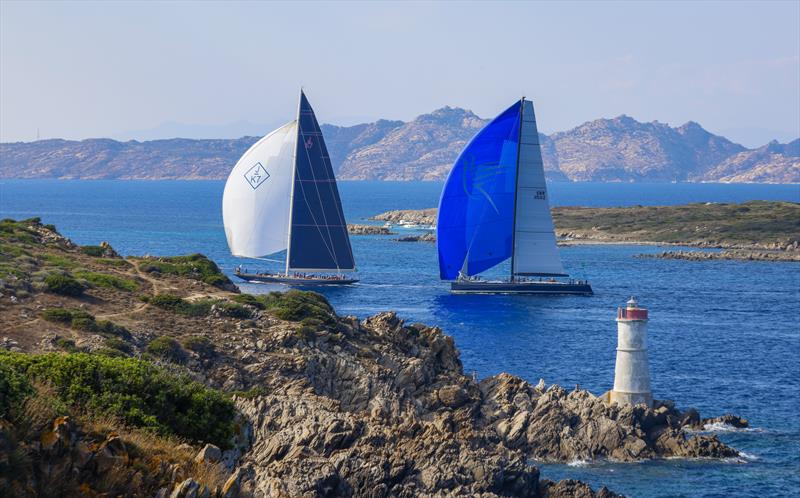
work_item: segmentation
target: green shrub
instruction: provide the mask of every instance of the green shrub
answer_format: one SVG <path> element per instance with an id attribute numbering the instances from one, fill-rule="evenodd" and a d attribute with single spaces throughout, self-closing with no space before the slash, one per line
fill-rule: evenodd
<path id="1" fill-rule="evenodd" d="M 73 318 L 73 311 L 68 309 L 60 308 L 50 308 L 43 310 L 40 314 L 40 316 L 47 321 L 59 323 L 70 324 Z"/>
<path id="2" fill-rule="evenodd" d="M 234 318 L 245 319 L 251 318 L 252 314 L 250 310 L 239 303 L 221 300 L 214 303 L 214 305 L 221 314 Z"/>
<path id="3" fill-rule="evenodd" d="M 186 353 L 178 342 L 178 341 L 173 338 L 166 336 L 160 336 L 153 340 L 147 345 L 146 350 L 149 353 L 154 356 L 164 359 L 177 362 L 181 362 L 185 359 Z"/>
<path id="4" fill-rule="evenodd" d="M 272 292 L 267 295 L 257 296 L 264 301 L 266 310 L 281 319 L 292 321 L 300 321 L 307 318 L 314 318 L 325 324 L 332 324 L 334 321 L 333 309 L 323 295 L 314 292 L 306 291 L 291 290 L 283 293 L 277 292 Z"/>
<path id="5" fill-rule="evenodd" d="M 77 262 L 67 257 L 57 254 L 46 253 L 41 256 L 47 265 L 51 266 L 55 266 L 63 268 L 74 268 L 78 266 Z"/>
<path id="6" fill-rule="evenodd" d="M 104 334 L 116 336 L 121 337 L 125 339 L 129 339 L 132 337 L 130 331 L 126 327 L 118 325 L 112 322 L 104 320 L 96 321 L 98 331 Z"/>
<path id="7" fill-rule="evenodd" d="M 121 259 L 111 258 L 101 258 L 96 261 L 105 265 L 116 267 L 128 267 L 132 265 L 126 259 L 119 258 Z"/>
<path id="8" fill-rule="evenodd" d="M 71 352 L 75 352 L 79 350 L 73 340 L 61 337 L 57 337 L 55 340 L 55 345 L 60 349 L 64 351 Z"/>
<path id="9" fill-rule="evenodd" d="M 76 297 L 82 295 L 85 289 L 83 285 L 69 275 L 59 274 L 50 274 L 45 278 L 44 282 L 48 291 L 56 294 Z"/>
<path id="10" fill-rule="evenodd" d="M 89 332 L 96 332 L 98 329 L 97 324 L 94 318 L 95 317 L 77 316 L 72 318 L 71 324 L 71 328 L 82 331 Z"/>
<path id="11" fill-rule="evenodd" d="M 25 376 L 4 363 L 0 362 L 0 419 L 9 417 L 12 413 L 22 405 L 24 398 L 33 393 L 33 389 Z"/>
<path id="12" fill-rule="evenodd" d="M 205 336 L 193 336 L 183 340 L 183 347 L 196 353 L 202 357 L 207 358 L 214 356 L 215 352 L 215 348 L 213 342 Z"/>
<path id="13" fill-rule="evenodd" d="M 133 350 L 130 344 L 123 340 L 115 337 L 105 339 L 104 343 L 105 347 L 111 349 L 119 351 L 126 354 L 131 354 Z"/>
<path id="14" fill-rule="evenodd" d="M 199 254 L 192 254 L 185 256 L 164 257 L 157 259 L 148 259 L 140 266 L 141 270 L 152 273 L 171 274 L 183 276 L 204 282 L 217 287 L 225 288 L 233 284 L 219 269 L 215 263 L 203 255 Z"/>
<path id="15" fill-rule="evenodd" d="M 134 291 L 138 289 L 139 285 L 136 281 L 132 279 L 120 277 L 113 275 L 95 272 L 81 271 L 75 273 L 75 276 L 86 280 L 93 285 L 101 287 L 112 288 L 125 291 Z"/>
<path id="16" fill-rule="evenodd" d="M 49 308 L 42 311 L 40 315 L 45 320 L 58 323 L 69 324 L 72 329 L 90 332 L 96 332 L 130 339 L 131 335 L 129 331 L 124 327 L 105 320 L 97 321 L 94 316 L 84 311 L 75 309 L 55 308 Z"/>
<path id="17" fill-rule="evenodd" d="M 101 257 L 105 254 L 105 250 L 103 247 L 91 245 L 80 246 L 80 251 L 84 254 L 95 257 Z"/>
<path id="18" fill-rule="evenodd" d="M 83 353 L 30 355 L 30 354 L 0 352 L 0 372 L 14 371 L 25 379 L 40 379 L 51 383 L 61 399 L 69 405 L 115 416 L 134 426 L 151 428 L 162 434 L 173 434 L 199 442 L 210 442 L 222 448 L 228 448 L 230 438 L 233 434 L 233 422 L 235 411 L 233 404 L 225 395 L 182 376 L 178 376 L 147 362 L 131 358 L 118 358 Z M 30 392 L 20 385 L 19 377 L 0 375 L 0 388 L 13 393 L 16 399 Z"/>
<path id="19" fill-rule="evenodd" d="M 155 306 L 187 316 L 204 316 L 208 314 L 214 302 L 213 300 L 202 300 L 191 302 L 185 300 L 177 296 L 170 294 L 158 294 L 151 297 L 142 297 L 144 301 Z"/>
<path id="20" fill-rule="evenodd" d="M 265 309 L 266 306 L 263 300 L 259 300 L 256 296 L 249 294 L 238 294 L 232 297 L 233 301 L 241 304 L 248 305 L 255 307 L 261 310 Z"/>

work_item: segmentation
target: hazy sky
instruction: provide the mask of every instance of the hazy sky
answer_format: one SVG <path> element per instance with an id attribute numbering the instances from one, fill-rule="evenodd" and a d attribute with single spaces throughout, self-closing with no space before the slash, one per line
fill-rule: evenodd
<path id="1" fill-rule="evenodd" d="M 0 0 L 0 141 L 34 140 L 39 128 L 42 138 L 225 136 L 269 131 L 267 127 L 294 118 L 298 87 L 304 85 L 321 121 L 345 125 L 378 118 L 407 120 L 445 105 L 467 107 L 483 117 L 493 116 L 524 94 L 535 101 L 540 128 L 546 132 L 565 130 L 591 119 L 628 114 L 641 121 L 659 120 L 676 126 L 691 120 L 751 147 L 772 138 L 789 139 L 800 136 L 800 1 L 750 2 L 396 3 L 34 2 Z"/>

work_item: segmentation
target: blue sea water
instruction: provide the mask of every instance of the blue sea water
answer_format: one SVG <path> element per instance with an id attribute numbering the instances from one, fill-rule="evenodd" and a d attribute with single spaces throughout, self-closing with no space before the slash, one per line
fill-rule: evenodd
<path id="1" fill-rule="evenodd" d="M 405 320 L 439 326 L 455 338 L 466 371 L 483 377 L 506 371 L 535 383 L 540 378 L 572 388 L 576 383 L 598 395 L 612 387 L 616 336 L 615 309 L 633 294 L 650 310 L 649 343 L 654 395 L 660 399 L 675 399 L 679 407 L 695 406 L 704 417 L 733 412 L 750 420 L 753 430 L 719 433 L 720 438 L 748 455 L 744 463 L 695 460 L 662 460 L 632 464 L 604 462 L 541 465 L 543 478 L 577 478 L 636 497 L 795 496 L 800 494 L 800 264 L 723 261 L 696 262 L 635 258 L 638 254 L 662 251 L 656 246 L 575 246 L 561 249 L 566 269 L 574 276 L 591 280 L 596 294 L 590 297 L 450 296 L 447 284 L 439 281 L 435 244 L 395 242 L 391 236 L 356 236 L 351 239 L 362 282 L 358 286 L 324 291 L 339 313 L 363 317 L 384 310 L 396 310 Z M 220 203 L 223 181 L 28 181 L 0 181 L 0 217 L 41 217 L 81 244 L 96 244 L 105 239 L 123 254 L 170 254 L 197 252 L 208 254 L 229 274 L 240 261 L 229 255 L 221 224 Z M 738 202 L 755 199 L 800 201 L 800 185 L 643 184 L 596 184 L 554 183 L 550 185 L 553 204 L 600 206 L 677 204 L 689 202 Z M 348 222 L 360 222 L 384 210 L 435 207 L 441 187 L 439 183 L 339 182 Z M 274 287 L 248 284 L 241 286 L 246 292 L 264 292 Z"/>

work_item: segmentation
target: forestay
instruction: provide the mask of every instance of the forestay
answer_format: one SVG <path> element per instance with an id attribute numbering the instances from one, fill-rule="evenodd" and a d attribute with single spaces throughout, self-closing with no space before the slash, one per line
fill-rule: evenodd
<path id="1" fill-rule="evenodd" d="M 298 127 L 295 120 L 267 135 L 254 144 L 239 160 L 229 175 L 224 189 L 222 206 L 225 231 L 229 247 L 234 256 L 258 258 L 287 249 L 290 201 Z"/>

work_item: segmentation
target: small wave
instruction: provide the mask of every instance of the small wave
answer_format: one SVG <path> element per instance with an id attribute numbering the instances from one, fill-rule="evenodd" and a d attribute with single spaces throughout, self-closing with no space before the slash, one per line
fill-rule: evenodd
<path id="1" fill-rule="evenodd" d="M 567 463 L 568 466 L 573 467 L 586 467 L 590 465 L 592 463 L 588 460 L 580 459 L 576 459 Z"/>
<path id="2" fill-rule="evenodd" d="M 755 461 L 760 459 L 761 458 L 757 455 L 748 453 L 743 451 L 739 451 L 739 453 L 740 457 L 745 459 L 747 461 Z"/>
<path id="3" fill-rule="evenodd" d="M 745 428 L 738 428 L 732 425 L 720 422 L 713 423 L 704 425 L 702 430 L 696 432 L 713 432 L 717 433 L 736 432 L 763 432 L 763 429 L 749 427 Z"/>

